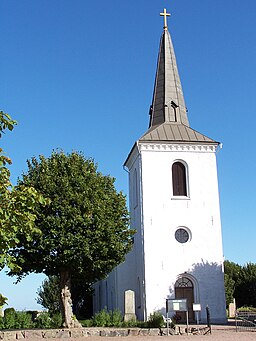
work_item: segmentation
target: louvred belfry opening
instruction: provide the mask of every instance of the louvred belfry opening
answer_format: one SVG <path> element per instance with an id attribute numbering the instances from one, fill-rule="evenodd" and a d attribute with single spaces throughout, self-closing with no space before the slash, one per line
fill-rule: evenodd
<path id="1" fill-rule="evenodd" d="M 186 174 L 186 167 L 180 162 L 175 162 L 172 166 L 172 177 L 173 191 L 173 195 L 176 196 L 187 196 Z"/>

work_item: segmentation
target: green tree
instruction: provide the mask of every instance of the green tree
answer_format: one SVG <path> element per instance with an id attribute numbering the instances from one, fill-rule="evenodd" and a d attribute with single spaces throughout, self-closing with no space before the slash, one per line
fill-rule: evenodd
<path id="1" fill-rule="evenodd" d="M 60 281 L 58 277 L 56 276 L 50 276 L 44 280 L 41 287 L 38 289 L 37 294 L 38 295 L 37 302 L 39 304 L 46 308 L 51 316 L 58 312 L 60 312 Z"/>
<path id="2" fill-rule="evenodd" d="M 72 278 L 71 289 L 72 301 L 73 307 L 73 311 L 76 317 L 83 318 L 91 318 L 92 314 L 91 308 L 92 290 L 84 280 L 79 280 L 75 278 Z M 48 310 L 51 316 L 61 311 L 60 306 L 60 278 L 56 276 L 50 276 L 45 279 L 40 287 L 37 292 L 38 296 L 37 299 L 37 303 L 41 305 Z"/>
<path id="3" fill-rule="evenodd" d="M 224 262 L 224 270 L 225 274 L 226 274 L 232 278 L 235 282 L 238 282 L 241 276 L 241 274 L 242 266 L 236 263 L 226 260 Z"/>
<path id="4" fill-rule="evenodd" d="M 238 264 L 228 261 L 224 262 L 225 279 L 225 283 L 227 306 L 235 297 L 237 307 L 247 306 L 251 306 L 256 307 L 256 264 L 248 263 L 242 266 Z"/>
<path id="5" fill-rule="evenodd" d="M 232 304 L 234 297 L 235 285 L 235 281 L 229 275 L 225 273 L 224 276 L 225 291 L 226 297 L 226 307 L 228 307 L 231 302 Z"/>
<path id="6" fill-rule="evenodd" d="M 225 261 L 224 262 L 224 280 L 226 295 L 226 304 L 227 306 L 232 302 L 235 297 L 235 293 L 236 287 L 240 281 L 241 274 L 242 268 L 241 266 L 233 262 L 227 260 Z"/>
<path id="7" fill-rule="evenodd" d="M 16 258 L 8 253 L 8 250 L 15 247 L 20 242 L 18 234 L 25 240 L 31 240 L 33 236 L 41 232 L 34 227 L 35 214 L 35 206 L 39 203 L 44 205 L 48 202 L 32 187 L 18 186 L 13 187 L 10 181 L 10 172 L 7 166 L 11 164 L 11 159 L 5 155 L 2 149 L 0 147 L 0 271 L 6 264 L 13 272 L 20 270 L 20 266 L 16 263 Z M 11 131 L 16 123 L 9 115 L 1 111 L 0 112 L 0 137 L 1 139 L 6 129 Z"/>
<path id="8" fill-rule="evenodd" d="M 237 305 L 238 307 L 245 306 L 249 306 L 256 307 L 256 264 L 251 263 L 247 263 L 242 267 L 239 280 L 236 284 L 234 295 L 236 299 Z"/>
<path id="9" fill-rule="evenodd" d="M 84 280 L 89 285 L 103 278 L 117 265 L 124 260 L 125 255 L 131 248 L 133 231 L 129 229 L 129 220 L 125 197 L 122 193 L 115 190 L 113 177 L 104 176 L 97 170 L 97 166 L 92 159 L 87 159 L 80 153 L 74 152 L 66 155 L 62 152 L 53 152 L 49 158 L 42 156 L 32 158 L 28 163 L 28 171 L 23 176 L 18 185 L 26 188 L 32 186 L 45 196 L 51 199 L 50 205 L 46 207 L 38 207 L 37 216 L 35 223 L 41 234 L 34 240 L 21 239 L 19 245 L 9 253 L 16 258 L 20 267 L 19 278 L 31 272 L 44 273 L 49 276 L 54 275 L 60 277 L 61 307 L 65 326 L 70 328 L 76 324 L 72 316 L 71 281 L 74 277 Z"/>

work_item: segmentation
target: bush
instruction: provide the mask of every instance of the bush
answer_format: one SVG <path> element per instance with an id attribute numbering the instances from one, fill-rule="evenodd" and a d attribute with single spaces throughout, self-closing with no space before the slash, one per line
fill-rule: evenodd
<path id="1" fill-rule="evenodd" d="M 26 329 L 33 328 L 34 324 L 32 320 L 32 314 L 24 311 L 18 312 L 16 312 L 14 308 L 8 308 L 4 310 L 4 315 L 5 316 L 0 319 L 0 329 Z"/>
<path id="2" fill-rule="evenodd" d="M 123 317 L 120 311 L 119 310 L 115 310 L 112 312 L 110 312 L 111 318 L 111 325 L 117 327 L 121 327 L 123 323 Z"/>
<path id="3" fill-rule="evenodd" d="M 33 323 L 35 321 L 39 313 L 37 310 L 30 310 L 25 312 L 27 312 L 27 313 L 31 315 Z"/>
<path id="4" fill-rule="evenodd" d="M 82 327 L 87 327 L 88 328 L 89 327 L 93 327 L 93 319 L 89 319 L 85 320 L 79 320 L 80 324 L 81 322 Z"/>
<path id="5" fill-rule="evenodd" d="M 92 320 L 92 326 L 99 327 L 119 327 L 123 326 L 123 317 L 120 311 L 118 310 L 110 311 L 108 312 L 106 308 L 97 313 L 96 313 Z"/>
<path id="6" fill-rule="evenodd" d="M 154 312 L 154 313 L 150 315 L 149 320 L 146 322 L 141 321 L 137 321 L 133 319 L 128 321 L 123 321 L 122 313 L 118 310 L 108 312 L 106 308 L 97 313 L 96 313 L 92 320 L 84 320 L 79 322 L 85 327 L 123 327 L 127 328 L 131 327 L 148 328 L 161 328 L 165 326 L 164 318 L 163 318 L 162 314 L 158 312 Z"/>
<path id="7" fill-rule="evenodd" d="M 33 313 L 35 316 L 35 312 L 25 312 L 27 311 L 16 312 L 14 308 L 7 308 L 4 312 L 4 317 L 0 317 L 0 329 L 19 329 L 42 328 L 58 328 L 62 326 L 62 317 L 60 313 L 57 313 L 52 316 L 47 312 L 40 313 L 33 321 Z"/>
<path id="8" fill-rule="evenodd" d="M 15 309 L 11 307 L 12 308 L 6 308 L 4 311 L 4 317 L 6 317 L 6 315 L 13 314 L 15 313 Z"/>
<path id="9" fill-rule="evenodd" d="M 52 328 L 60 328 L 62 325 L 62 317 L 61 313 L 56 313 L 54 314 L 53 314 L 51 318 L 52 324 Z"/>
<path id="10" fill-rule="evenodd" d="M 148 322 L 146 321 L 136 321 L 136 327 L 141 328 L 148 328 Z"/>
<path id="11" fill-rule="evenodd" d="M 51 318 L 49 313 L 47 312 L 44 312 L 40 313 L 37 317 L 35 322 L 36 324 L 36 328 L 49 328 L 47 329 L 51 328 Z"/>
<path id="12" fill-rule="evenodd" d="M 98 313 L 97 312 L 93 318 L 93 326 L 98 327 L 109 327 L 110 325 L 111 318 L 109 313 L 105 308 Z"/>
<path id="13" fill-rule="evenodd" d="M 140 322 L 135 320 L 135 319 L 131 319 L 127 321 L 124 321 L 122 324 L 123 327 L 128 328 L 138 327 L 140 323 L 144 323 L 145 325 L 145 322 Z"/>
<path id="14" fill-rule="evenodd" d="M 0 316 L 0 330 L 4 329 L 4 320 L 2 316 Z"/>
<path id="15" fill-rule="evenodd" d="M 4 317 L 3 319 L 4 329 L 15 329 L 16 321 L 16 313 L 14 308 L 6 308 L 4 311 Z"/>
<path id="16" fill-rule="evenodd" d="M 36 324 L 36 328 L 48 329 L 53 328 L 58 328 L 62 326 L 62 317 L 60 313 L 56 313 L 51 316 L 50 315 L 48 312 L 42 312 L 37 316 L 35 326 Z"/>
<path id="17" fill-rule="evenodd" d="M 152 314 L 150 314 L 149 321 L 148 319 L 147 324 L 148 328 L 161 328 L 165 326 L 164 318 L 160 312 L 155 312 Z"/>
<path id="18" fill-rule="evenodd" d="M 20 312 L 16 312 L 15 321 L 15 329 L 26 329 L 33 328 L 34 326 L 34 324 L 32 320 L 32 316 L 31 314 L 24 311 Z"/>

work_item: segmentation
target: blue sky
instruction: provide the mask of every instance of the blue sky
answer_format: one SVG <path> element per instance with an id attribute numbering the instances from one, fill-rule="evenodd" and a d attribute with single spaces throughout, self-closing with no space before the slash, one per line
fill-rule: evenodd
<path id="1" fill-rule="evenodd" d="M 67 152 L 76 150 L 94 158 L 103 173 L 116 177 L 116 188 L 128 194 L 128 180 L 122 166 L 133 144 L 148 128 L 148 111 L 152 97 L 159 41 L 164 21 L 159 15 L 165 6 L 171 14 L 168 22 L 173 41 L 191 126 L 202 133 L 223 143 L 223 149 L 217 154 L 222 220 L 224 255 L 226 259 L 242 264 L 250 261 L 256 263 L 255 243 L 256 231 L 254 218 L 256 185 L 255 178 L 256 157 L 254 147 L 256 116 L 255 98 L 256 94 L 256 2 L 252 0 L 163 0 L 109 1 L 59 0 L 0 0 L 1 21 L 0 96 L 0 109 L 12 115 L 19 123 L 12 133 L 7 133 L 1 141 L 2 146 L 14 162 L 11 168 L 13 184 L 26 168 L 26 160 L 39 154 L 50 155 L 53 149 L 60 148 Z M 19 309 L 38 309 L 35 301 L 36 291 L 43 279 L 43 275 L 29 276 L 17 285 L 1 271 L 0 276 L 0 292 L 9 297 L 9 305 Z"/>

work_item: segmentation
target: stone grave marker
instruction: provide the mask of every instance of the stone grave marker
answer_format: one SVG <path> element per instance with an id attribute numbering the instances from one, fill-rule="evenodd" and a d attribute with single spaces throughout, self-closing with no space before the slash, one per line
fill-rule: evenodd
<path id="1" fill-rule="evenodd" d="M 135 307 L 135 292 L 131 290 L 127 290 L 126 292 L 125 290 L 125 302 L 124 306 L 125 310 L 124 321 L 135 320 L 136 320 Z"/>

